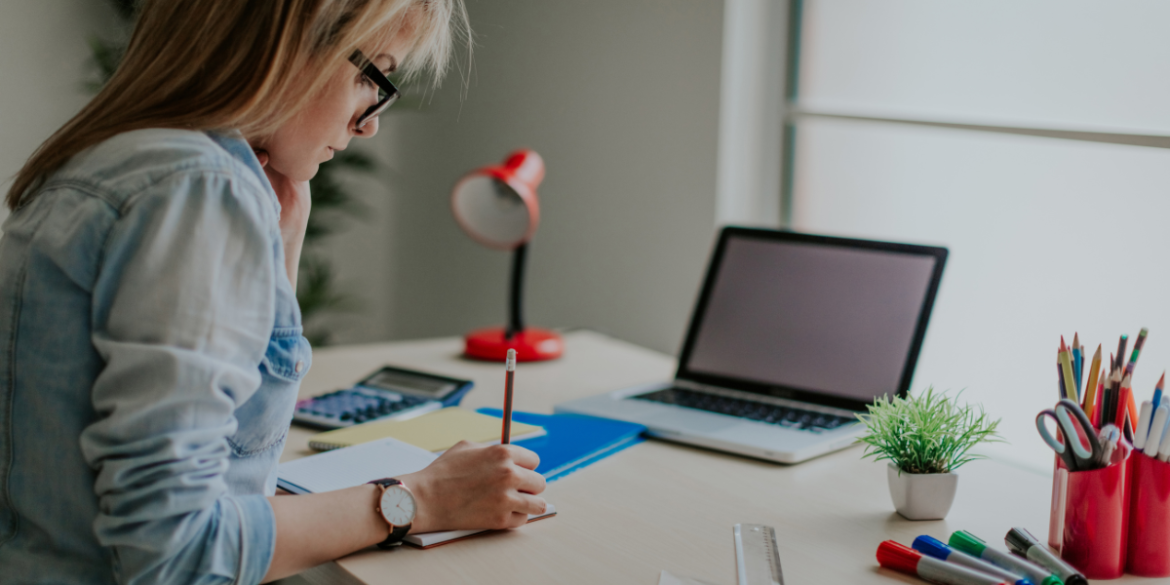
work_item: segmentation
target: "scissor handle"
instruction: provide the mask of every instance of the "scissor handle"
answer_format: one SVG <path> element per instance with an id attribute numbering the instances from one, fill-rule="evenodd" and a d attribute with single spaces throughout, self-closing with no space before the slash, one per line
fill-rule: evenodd
<path id="1" fill-rule="evenodd" d="M 1050 417 L 1056 421 L 1058 428 L 1064 429 L 1056 412 L 1051 409 L 1047 409 L 1040 412 L 1036 417 L 1035 421 L 1037 429 L 1043 440 L 1051 448 L 1060 456 L 1066 460 L 1066 463 L 1071 463 L 1066 455 L 1067 448 L 1065 442 L 1061 442 L 1049 432 L 1044 422 L 1045 417 Z"/>
<path id="2" fill-rule="evenodd" d="M 1095 462 L 1101 447 L 1095 427 L 1091 423 L 1085 413 L 1075 401 L 1068 399 L 1062 399 L 1054 408 L 1063 432 L 1066 436 L 1066 441 L 1071 447 L 1078 460 L 1082 461 Z M 1072 421 L 1069 417 L 1069 412 L 1076 419 L 1076 423 L 1080 428 L 1081 433 L 1077 433 Z M 1087 450 L 1083 445 L 1080 438 L 1082 434 L 1090 444 Z"/>

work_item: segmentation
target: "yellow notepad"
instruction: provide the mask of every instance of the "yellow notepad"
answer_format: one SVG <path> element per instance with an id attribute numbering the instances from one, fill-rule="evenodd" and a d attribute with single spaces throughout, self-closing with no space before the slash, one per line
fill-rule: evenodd
<path id="1" fill-rule="evenodd" d="M 309 442 L 311 448 L 322 451 L 346 447 L 388 437 L 392 437 L 433 452 L 446 450 L 462 440 L 478 443 L 499 443 L 501 436 L 501 419 L 456 407 L 449 407 L 411 419 L 398 421 L 371 422 L 317 434 Z M 511 440 L 517 441 L 547 434 L 542 427 L 512 421 Z"/>

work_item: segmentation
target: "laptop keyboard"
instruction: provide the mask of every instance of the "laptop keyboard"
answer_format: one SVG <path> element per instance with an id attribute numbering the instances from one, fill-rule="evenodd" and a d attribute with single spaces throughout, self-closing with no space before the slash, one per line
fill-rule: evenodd
<path id="1" fill-rule="evenodd" d="M 680 388 L 673 387 L 650 393 L 634 396 L 635 399 L 651 401 L 708 411 L 817 433 L 836 428 L 851 422 L 855 422 L 856 418 L 839 416 L 818 412 L 741 399 L 727 397 Z"/>

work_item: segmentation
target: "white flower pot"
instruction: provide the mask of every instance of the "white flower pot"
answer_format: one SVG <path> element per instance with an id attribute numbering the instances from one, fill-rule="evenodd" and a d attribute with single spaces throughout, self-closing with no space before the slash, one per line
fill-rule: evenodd
<path id="1" fill-rule="evenodd" d="M 915 474 L 904 472 L 899 473 L 899 469 L 891 463 L 888 467 L 888 480 L 891 497 L 896 511 L 905 518 L 911 520 L 936 520 L 943 519 L 951 508 L 957 489 L 958 475 L 952 472 L 941 474 Z"/>

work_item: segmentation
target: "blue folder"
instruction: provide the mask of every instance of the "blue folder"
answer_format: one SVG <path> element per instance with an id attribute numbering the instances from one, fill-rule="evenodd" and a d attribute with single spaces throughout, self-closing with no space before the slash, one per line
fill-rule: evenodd
<path id="1" fill-rule="evenodd" d="M 641 435 L 646 429 L 644 425 L 584 415 L 570 414 L 547 415 L 513 411 L 513 420 L 543 427 L 547 435 L 515 442 L 540 456 L 540 462 L 536 470 L 551 482 L 644 440 Z M 477 412 L 496 417 L 502 417 L 502 410 L 493 408 L 479 408 Z"/>

